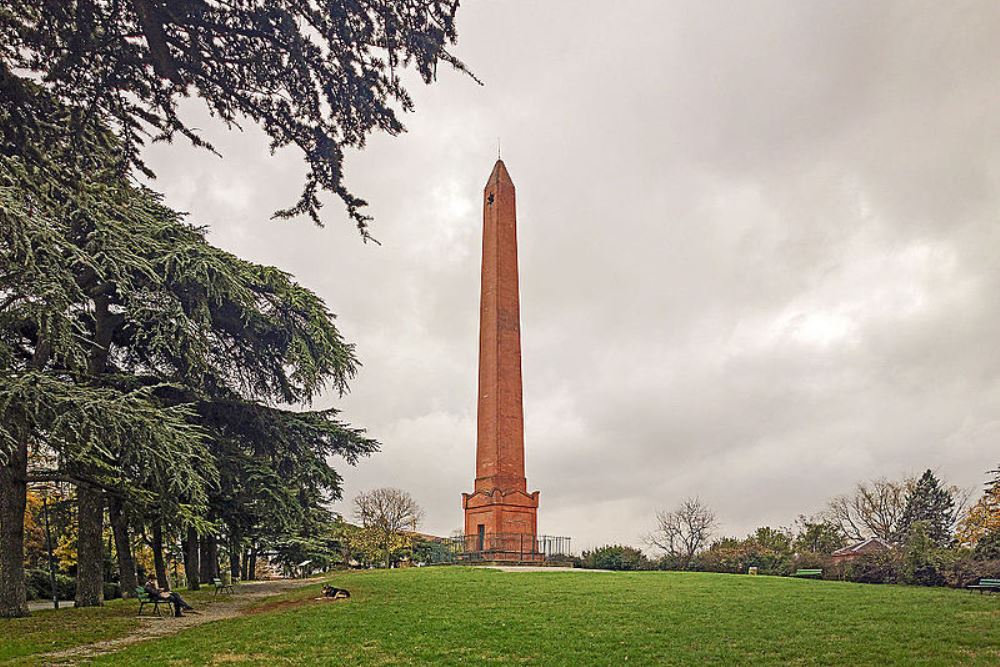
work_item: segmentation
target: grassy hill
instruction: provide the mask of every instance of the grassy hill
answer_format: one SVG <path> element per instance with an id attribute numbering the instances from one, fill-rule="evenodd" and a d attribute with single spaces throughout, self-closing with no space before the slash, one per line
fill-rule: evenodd
<path id="1" fill-rule="evenodd" d="M 336 574 L 330 580 L 354 593 L 350 602 L 315 602 L 318 587 L 299 590 L 263 604 L 245 617 L 209 624 L 98 659 L 97 664 L 134 665 L 199 665 L 210 664 L 479 665 L 764 664 L 995 665 L 1000 663 L 1000 598 L 952 590 L 696 573 L 599 573 L 589 572 L 513 573 L 467 568 L 428 568 Z"/>

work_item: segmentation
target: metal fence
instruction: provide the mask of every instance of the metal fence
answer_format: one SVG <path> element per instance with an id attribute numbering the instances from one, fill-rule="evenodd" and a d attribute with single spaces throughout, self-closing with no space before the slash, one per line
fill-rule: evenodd
<path id="1" fill-rule="evenodd" d="M 569 558 L 571 553 L 571 541 L 569 537 L 564 537 L 515 533 L 487 533 L 456 536 L 445 541 L 449 562 L 509 561 L 520 562 L 542 562 L 552 560 L 563 560 Z"/>

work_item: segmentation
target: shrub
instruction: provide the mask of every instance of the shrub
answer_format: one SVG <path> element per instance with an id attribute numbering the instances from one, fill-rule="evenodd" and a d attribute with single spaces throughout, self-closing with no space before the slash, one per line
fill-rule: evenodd
<path id="1" fill-rule="evenodd" d="M 27 569 L 25 572 L 25 578 L 27 597 L 28 601 L 50 597 L 51 593 L 51 588 L 48 571 L 40 569 Z"/>
<path id="2" fill-rule="evenodd" d="M 838 579 L 842 578 L 842 569 L 827 553 L 807 552 L 796 554 L 790 565 L 786 574 L 791 575 L 798 569 L 822 569 L 822 579 Z"/>
<path id="3" fill-rule="evenodd" d="M 121 585 L 117 582 L 104 582 L 104 599 L 107 600 L 119 598 L 121 597 Z"/>
<path id="4" fill-rule="evenodd" d="M 929 586 L 943 586 L 946 582 L 942 571 L 948 568 L 949 563 L 958 558 L 958 551 L 937 548 L 935 540 L 930 535 L 927 524 L 923 521 L 916 521 L 910 527 L 903 553 L 901 581 L 909 584 Z"/>
<path id="5" fill-rule="evenodd" d="M 746 560 L 746 567 L 757 567 L 759 574 L 767 575 L 788 576 L 794 572 L 794 562 L 791 554 L 776 551 L 768 549 L 760 549 L 758 548 L 749 550 Z"/>
<path id="6" fill-rule="evenodd" d="M 960 588 L 977 583 L 980 578 L 1000 578 L 1000 559 L 994 560 L 983 560 L 976 557 L 973 551 L 966 549 L 955 549 L 951 551 L 952 557 L 943 561 L 939 567 L 946 584 L 953 587 Z"/>
<path id="7" fill-rule="evenodd" d="M 49 571 L 39 568 L 26 569 L 26 582 L 27 596 L 29 600 L 51 599 L 51 585 Z M 66 600 L 75 598 L 76 578 L 60 573 L 56 573 L 56 589 L 60 600 Z"/>
<path id="8" fill-rule="evenodd" d="M 751 567 L 756 567 L 759 574 L 772 575 L 789 575 L 794 569 L 794 558 L 791 539 L 787 533 L 767 527 L 761 527 L 743 539 L 725 538 L 716 541 L 706 550 L 696 556 L 694 569 L 713 572 L 744 573 Z"/>
<path id="9" fill-rule="evenodd" d="M 715 542 L 706 550 L 698 554 L 692 564 L 691 569 L 710 572 L 736 573 L 745 572 L 746 551 L 744 542 L 734 538 L 724 538 Z"/>
<path id="10" fill-rule="evenodd" d="M 545 556 L 545 562 L 558 563 L 569 563 L 572 567 L 579 568 L 583 567 L 583 563 L 580 557 L 572 555 L 559 553 L 557 554 L 552 554 Z"/>
<path id="11" fill-rule="evenodd" d="M 56 578 L 57 589 L 60 599 L 67 600 L 75 598 L 76 586 L 76 581 L 75 577 L 57 573 Z"/>
<path id="12" fill-rule="evenodd" d="M 581 566 L 590 569 L 627 570 L 639 570 L 648 568 L 648 562 L 645 555 L 637 548 L 621 545 L 606 545 L 590 551 L 584 551 L 582 555 Z"/>
<path id="13" fill-rule="evenodd" d="M 892 550 L 868 553 L 858 556 L 844 565 L 844 578 L 850 581 L 861 583 L 896 583 L 901 581 L 902 562 L 898 553 Z"/>
<path id="14" fill-rule="evenodd" d="M 689 564 L 683 557 L 666 554 L 652 561 L 647 561 L 648 569 L 673 571 L 688 570 L 702 570 L 703 568 L 697 556 Z"/>
<path id="15" fill-rule="evenodd" d="M 411 561 L 418 563 L 432 564 L 439 563 L 446 563 L 454 560 L 453 556 L 446 545 L 435 541 L 430 541 L 418 540 L 413 543 L 411 550 Z"/>
<path id="16" fill-rule="evenodd" d="M 977 542 L 972 554 L 976 559 L 985 561 L 996 560 L 1000 560 L 1000 530 L 996 530 L 983 535 Z"/>

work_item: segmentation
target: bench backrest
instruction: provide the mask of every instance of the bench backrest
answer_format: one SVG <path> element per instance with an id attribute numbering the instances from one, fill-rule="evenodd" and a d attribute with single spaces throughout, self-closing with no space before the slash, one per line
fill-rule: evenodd
<path id="1" fill-rule="evenodd" d="M 142 602 L 147 602 L 152 601 L 152 599 L 147 591 L 142 587 L 136 587 L 135 592 L 137 599 Z"/>
<path id="2" fill-rule="evenodd" d="M 800 569 L 796 571 L 796 574 L 818 574 L 822 573 L 822 569 Z"/>
<path id="3" fill-rule="evenodd" d="M 217 578 L 216 578 L 212 580 L 213 585 L 218 586 L 222 586 L 222 582 L 221 579 Z"/>
<path id="4" fill-rule="evenodd" d="M 981 578 L 979 581 L 979 585 L 984 586 L 995 586 L 1000 587 L 1000 579 L 990 578 Z"/>

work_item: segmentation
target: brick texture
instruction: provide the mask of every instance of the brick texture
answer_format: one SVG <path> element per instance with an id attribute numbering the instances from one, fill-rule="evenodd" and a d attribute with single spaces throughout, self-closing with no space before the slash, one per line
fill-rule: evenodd
<path id="1" fill-rule="evenodd" d="M 486 533 L 509 533 L 535 536 L 537 532 L 538 491 L 528 494 L 525 474 L 517 254 L 515 189 L 504 163 L 498 159 L 487 182 L 483 196 L 483 244 L 481 288 L 478 415 L 476 473 L 473 494 L 463 494 L 466 534 L 476 535 L 481 524 Z"/>

